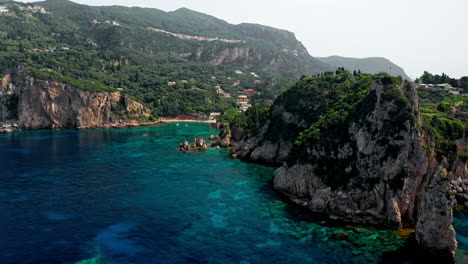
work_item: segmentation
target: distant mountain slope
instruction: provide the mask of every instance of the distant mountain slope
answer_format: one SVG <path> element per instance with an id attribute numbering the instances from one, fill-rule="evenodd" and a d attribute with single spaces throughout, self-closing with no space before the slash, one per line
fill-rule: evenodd
<path id="1" fill-rule="evenodd" d="M 184 8 L 169 12 L 148 8 L 115 6 L 99 7 L 82 5 L 66 0 L 48 0 L 34 3 L 2 2 L 2 6 L 7 12 L 0 12 L 0 74 L 10 76 L 14 85 L 21 86 L 25 79 L 31 77 L 41 80 L 55 81 L 89 91 L 119 91 L 142 103 L 156 116 L 175 116 L 189 113 L 208 114 L 238 107 L 234 95 L 244 90 L 253 89 L 257 92 L 254 100 L 272 100 L 277 94 L 303 75 L 309 76 L 336 70 L 337 66 L 330 65 L 311 56 L 303 45 L 292 32 L 256 24 L 245 24 L 233 25 L 214 17 Z M 219 93 L 220 89 L 230 96 Z"/>
<path id="2" fill-rule="evenodd" d="M 29 79 L 54 82 L 88 92 L 118 92 L 141 103 L 150 111 L 153 117 L 161 116 L 170 117 L 189 114 L 202 115 L 239 108 L 236 99 L 238 92 L 250 89 L 257 91 L 251 101 L 271 100 L 299 77 L 325 71 L 333 67 L 313 58 L 291 32 L 253 24 L 232 25 L 217 18 L 186 9 L 167 12 L 155 9 L 114 6 L 108 7 L 97 7 L 82 5 L 66 0 L 49 0 L 44 2 L 26 3 L 4 1 L 0 5 L 4 11 L 0 12 L 0 76 L 7 76 L 12 87 L 24 87 Z M 8 107 L 15 108 L 16 97 L 11 97 L 8 91 L 0 92 L 0 101 L 10 97 Z M 125 113 L 117 109 L 113 109 L 120 113 Z"/>
<path id="3" fill-rule="evenodd" d="M 352 58 L 337 56 L 331 56 L 329 57 L 315 57 L 319 60 L 335 67 L 343 67 L 350 71 L 359 70 L 364 73 L 377 74 L 383 72 L 387 73 L 394 76 L 401 76 L 405 79 L 410 80 L 410 77 L 405 73 L 403 69 L 389 60 L 385 58 L 381 57 L 377 57 L 363 58 L 362 59 L 356 58 Z"/>
<path id="4" fill-rule="evenodd" d="M 192 61 L 205 62 L 216 65 L 229 65 L 250 71 L 268 71 L 277 73 L 287 78 L 296 78 L 302 75 L 310 75 L 325 71 L 335 70 L 333 67 L 312 57 L 304 46 L 296 38 L 292 32 L 254 24 L 248 24 L 232 25 L 218 18 L 184 8 L 169 12 L 148 8 L 113 6 L 105 6 L 99 7 L 82 5 L 64 0 L 48 0 L 36 3 L 58 15 L 67 18 L 75 23 L 81 33 L 98 45 L 114 49 L 130 49 L 149 54 L 169 54 L 185 58 Z M 155 29 L 174 33 L 207 38 L 216 38 L 232 40 L 243 40 L 238 43 L 223 43 L 219 41 L 204 42 L 179 39 L 169 35 L 149 29 Z M 117 22 L 119 26 L 109 27 L 102 23 L 92 25 L 93 20 L 100 22 L 111 21 Z"/>

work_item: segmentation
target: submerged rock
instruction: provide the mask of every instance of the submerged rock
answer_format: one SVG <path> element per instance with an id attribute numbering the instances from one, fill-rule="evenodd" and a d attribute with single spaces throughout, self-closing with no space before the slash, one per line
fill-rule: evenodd
<path id="1" fill-rule="evenodd" d="M 335 239 L 338 240 L 347 240 L 349 239 L 349 235 L 346 233 L 335 233 L 331 236 Z"/>

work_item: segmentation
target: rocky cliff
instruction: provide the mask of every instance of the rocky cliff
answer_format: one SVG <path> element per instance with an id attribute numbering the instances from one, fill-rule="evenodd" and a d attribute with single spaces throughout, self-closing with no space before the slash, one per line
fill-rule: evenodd
<path id="1" fill-rule="evenodd" d="M 437 255 L 452 260 L 457 246 L 455 231 L 452 226 L 452 209 L 456 202 L 454 192 L 460 197 L 465 197 L 466 188 L 464 184 L 468 179 L 467 165 L 457 154 L 457 147 L 442 154 L 432 151 L 438 148 L 431 135 L 425 131 L 419 112 L 418 97 L 414 85 L 408 82 L 400 83 L 386 77 L 373 80 L 370 90 L 364 90 L 348 97 L 356 97 L 359 93 L 363 97 L 357 101 L 335 100 L 329 85 L 318 89 L 312 85 L 307 92 L 310 97 L 304 97 L 304 87 L 294 88 L 278 99 L 269 111 L 270 119 L 255 133 L 244 136 L 236 146 L 237 155 L 242 159 L 283 165 L 274 174 L 274 187 L 297 203 L 308 208 L 314 212 L 327 215 L 331 218 L 353 223 L 383 225 L 395 228 L 416 227 L 416 238 L 421 247 Z M 459 140 L 458 149 L 466 148 L 466 135 Z M 286 102 L 295 102 L 292 107 Z M 302 80 L 311 83 L 316 80 Z"/>
<path id="2" fill-rule="evenodd" d="M 241 38 L 246 40 L 245 43 L 228 46 L 224 45 L 201 46 L 194 52 L 185 55 L 193 60 L 208 62 L 215 65 L 233 65 L 245 70 L 262 71 L 280 73 L 285 76 L 293 76 L 298 79 L 301 75 L 311 75 L 326 71 L 335 71 L 336 67 L 323 62 L 311 56 L 305 47 L 296 37 L 294 33 L 284 30 L 277 29 L 266 26 L 253 24 L 241 24 L 235 26 L 233 30 L 238 33 Z"/>
<path id="3" fill-rule="evenodd" d="M 183 57 L 196 61 L 207 62 L 214 65 L 231 65 L 243 70 L 256 71 L 263 71 L 280 73 L 284 76 L 292 76 L 297 78 L 305 74 L 307 75 L 316 74 L 323 71 L 333 71 L 335 68 L 313 59 L 304 48 L 299 55 L 295 56 L 285 52 L 275 51 L 266 52 L 254 46 L 246 44 L 241 45 L 229 47 L 215 45 L 196 48 L 196 51 L 183 54 Z"/>
<path id="4" fill-rule="evenodd" d="M 76 129 L 99 128 L 126 127 L 150 124 L 149 120 L 151 115 L 149 110 L 139 103 L 118 92 L 92 92 L 81 90 L 63 83 L 38 80 L 31 78 L 27 78 L 22 82 L 14 84 L 9 80 L 9 76 L 5 76 L 0 91 L 0 96 L 7 99 L 2 101 L 1 108 L 0 122 L 4 131 L 36 129 L 56 129 L 71 128 Z"/>

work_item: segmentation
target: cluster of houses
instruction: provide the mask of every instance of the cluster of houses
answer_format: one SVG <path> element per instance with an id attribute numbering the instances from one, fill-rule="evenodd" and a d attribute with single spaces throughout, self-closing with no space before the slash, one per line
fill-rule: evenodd
<path id="1" fill-rule="evenodd" d="M 60 48 L 51 47 L 46 49 L 44 49 L 34 48 L 29 51 L 40 52 L 53 52 L 57 50 L 58 49 L 60 49 L 66 51 L 70 50 L 70 47 L 64 46 Z"/>
<path id="2" fill-rule="evenodd" d="M 213 42 L 211 41 L 216 41 L 228 43 L 244 43 L 247 41 L 243 40 L 234 40 L 217 38 L 213 38 L 197 36 L 188 35 L 175 33 L 164 30 L 151 27 L 147 27 L 147 29 L 156 32 L 162 33 L 176 37 L 182 39 L 189 40 L 204 41 Z"/>
<path id="3" fill-rule="evenodd" d="M 253 89 L 246 89 L 242 91 L 236 91 L 235 93 L 239 95 L 236 98 L 236 102 L 240 105 L 239 110 L 239 111 L 244 112 L 248 110 L 251 106 L 249 97 L 252 96 L 256 95 L 258 93 Z M 221 85 L 218 84 L 214 86 L 216 90 L 217 95 L 221 97 L 229 98 L 233 97 L 228 93 L 221 88 Z M 218 116 L 222 114 L 220 113 L 211 113 L 208 118 L 210 120 L 214 120 Z M 171 81 L 166 84 L 169 86 L 174 86 L 178 83 L 175 81 Z M 213 76 L 209 79 L 216 81 L 217 77 Z M 179 81 L 183 83 L 188 83 L 188 81 L 186 80 Z M 239 85 L 241 81 L 236 81 L 237 85 L 233 85 L 235 86 Z M 197 89 L 201 90 L 202 89 L 194 87 L 191 88 L 193 89 Z M 256 80 L 256 83 L 262 82 L 260 80 Z"/>
<path id="4" fill-rule="evenodd" d="M 243 112 L 247 111 L 251 106 L 249 96 L 253 96 L 257 94 L 257 92 L 253 89 L 246 89 L 242 91 L 237 91 L 234 93 L 239 94 L 236 99 L 237 102 L 240 106 L 239 111 Z M 215 87 L 218 95 L 224 97 L 231 98 L 231 94 L 227 93 L 222 89 L 220 85 L 216 85 Z M 242 83 L 238 80 L 231 85 L 237 87 L 238 86 Z M 239 70 L 236 70 L 235 73 L 238 74 L 243 74 L 243 72 Z M 251 75 L 255 77 L 259 77 L 256 73 L 252 72 Z M 261 80 L 255 80 L 255 84 L 258 84 L 262 82 Z M 217 78 L 213 76 L 210 80 L 216 80 Z"/>
<path id="5" fill-rule="evenodd" d="M 445 84 L 418 84 L 417 87 L 419 89 L 425 89 L 433 91 L 445 92 L 457 95 L 468 97 L 468 94 L 464 94 L 463 91 L 463 89 L 454 87 L 451 85 L 447 83 L 443 83 Z"/>
<path id="6" fill-rule="evenodd" d="M 112 21 L 108 20 L 104 21 L 100 21 L 96 19 L 94 19 L 90 21 L 90 25 L 91 24 L 95 26 L 99 24 L 109 24 L 115 26 L 120 26 L 120 23 L 116 21 Z"/>
<path id="7" fill-rule="evenodd" d="M 22 11 L 28 11 L 32 13 L 39 13 L 44 14 L 48 14 L 50 13 L 43 8 L 44 7 L 38 6 L 21 6 L 18 8 Z"/>
<path id="8" fill-rule="evenodd" d="M 248 110 L 251 106 L 250 101 L 247 95 L 239 95 L 236 101 L 240 106 L 239 110 L 242 112 L 244 112 Z"/>
<path id="9" fill-rule="evenodd" d="M 0 6 L 0 14 L 7 13 L 9 12 L 9 9 L 5 6 Z"/>
<path id="10" fill-rule="evenodd" d="M 257 92 L 253 89 L 247 89 L 242 91 L 238 91 L 235 93 L 247 95 L 251 95 L 251 96 L 256 94 Z"/>
<path id="11" fill-rule="evenodd" d="M 252 96 L 258 93 L 253 89 L 246 89 L 246 90 L 235 92 L 242 95 L 237 96 L 237 101 L 240 106 L 240 111 L 243 112 L 247 111 L 251 106 L 249 96 Z"/>
<path id="12" fill-rule="evenodd" d="M 19 6 L 19 10 L 24 11 L 31 12 L 29 13 L 34 13 L 49 14 L 49 12 L 44 8 L 40 6 L 33 6 L 30 5 L 26 6 Z M 0 14 L 5 14 L 9 12 L 11 12 L 10 11 L 7 6 L 1 5 L 0 6 Z"/>
<path id="13" fill-rule="evenodd" d="M 220 85 L 216 85 L 215 87 L 216 91 L 219 96 L 227 98 L 231 98 L 231 94 L 227 93 L 222 89 Z"/>
<path id="14" fill-rule="evenodd" d="M 251 107 L 249 96 L 252 96 L 258 93 L 253 89 L 247 89 L 242 91 L 238 91 L 235 93 L 239 94 L 237 98 L 236 99 L 237 102 L 240 106 L 239 111 L 244 112 Z M 215 86 L 217 94 L 222 97 L 231 98 L 231 94 L 228 93 L 223 90 L 219 84 Z"/>

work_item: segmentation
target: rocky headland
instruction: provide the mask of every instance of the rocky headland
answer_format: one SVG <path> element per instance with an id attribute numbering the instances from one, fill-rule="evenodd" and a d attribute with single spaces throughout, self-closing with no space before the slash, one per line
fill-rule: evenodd
<path id="1" fill-rule="evenodd" d="M 131 127 L 157 124 L 151 116 L 150 111 L 138 102 L 117 91 L 113 92 L 95 92 L 83 90 L 61 82 L 39 80 L 27 76 L 23 82 L 13 83 L 7 74 L 0 85 L 0 132 L 9 132 L 17 130 L 46 129 L 79 129 L 102 128 L 116 128 Z"/>
<path id="2" fill-rule="evenodd" d="M 356 224 L 365 224 L 385 226 L 393 228 L 414 228 L 416 244 L 431 254 L 446 261 L 453 261 L 457 243 L 452 222 L 452 213 L 454 206 L 468 206 L 468 174 L 467 165 L 457 151 L 467 148 L 466 134 L 455 141 L 441 141 L 424 121 L 419 111 L 419 101 L 415 85 L 388 77 L 382 77 L 365 84 L 370 87 L 339 101 L 329 97 L 333 90 L 314 83 L 316 79 L 304 79 L 277 99 L 266 114 L 269 119 L 255 129 L 247 129 L 234 123 L 228 125 L 220 135 L 219 145 L 226 147 L 234 147 L 236 156 L 247 161 L 272 164 L 279 166 L 274 176 L 274 188 L 288 197 L 294 202 L 316 213 L 327 215 L 333 219 Z"/>

